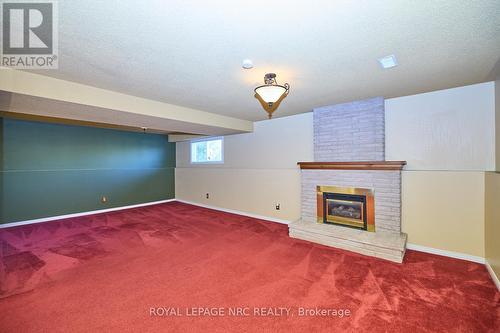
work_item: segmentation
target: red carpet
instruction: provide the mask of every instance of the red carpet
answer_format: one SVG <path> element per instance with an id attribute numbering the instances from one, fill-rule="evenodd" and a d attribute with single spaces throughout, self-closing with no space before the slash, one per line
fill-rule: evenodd
<path id="1" fill-rule="evenodd" d="M 288 238 L 287 226 L 174 202 L 143 208 L 0 230 L 0 332 L 177 332 L 270 331 L 326 332 L 500 332 L 500 296 L 483 265 L 413 251 L 409 251 L 402 265 Z M 324 315 L 299 316 L 300 307 L 325 309 Z M 211 313 L 196 316 L 191 308 L 210 308 Z M 239 317 L 229 313 L 230 308 L 241 308 Z M 344 316 L 331 310 L 328 316 L 327 309 L 344 310 Z M 180 308 L 165 312 L 157 307 Z M 157 316 L 150 316 L 152 306 Z"/>

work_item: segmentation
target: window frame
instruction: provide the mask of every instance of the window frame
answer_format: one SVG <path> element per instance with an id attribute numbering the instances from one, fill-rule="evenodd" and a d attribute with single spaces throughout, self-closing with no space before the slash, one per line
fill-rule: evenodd
<path id="1" fill-rule="evenodd" d="M 223 136 L 220 136 L 216 137 L 209 137 L 197 139 L 193 139 L 189 141 L 189 158 L 190 164 L 199 165 L 207 164 L 211 165 L 216 164 L 224 164 L 224 138 Z M 220 139 L 221 143 L 221 160 L 219 161 L 204 161 L 200 162 L 194 161 L 192 159 L 193 157 L 192 153 L 193 147 L 193 143 L 202 142 L 215 141 Z"/>

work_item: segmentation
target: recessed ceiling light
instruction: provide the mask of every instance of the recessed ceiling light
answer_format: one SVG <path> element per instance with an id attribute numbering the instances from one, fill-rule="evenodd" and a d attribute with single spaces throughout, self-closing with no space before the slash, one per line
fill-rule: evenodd
<path id="1" fill-rule="evenodd" d="M 386 69 L 391 68 L 397 66 L 397 61 L 395 55 L 388 55 L 388 56 L 378 59 L 379 62 L 382 68 Z"/>
<path id="2" fill-rule="evenodd" d="M 251 59 L 244 59 L 242 63 L 242 68 L 246 69 L 250 69 L 253 68 L 253 63 Z"/>

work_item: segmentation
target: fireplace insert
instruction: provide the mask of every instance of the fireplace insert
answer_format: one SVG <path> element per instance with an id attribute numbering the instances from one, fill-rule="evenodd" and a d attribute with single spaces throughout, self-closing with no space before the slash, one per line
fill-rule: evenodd
<path id="1" fill-rule="evenodd" d="M 318 207 L 318 222 L 323 223 L 339 225 L 364 230 L 371 231 L 375 231 L 374 220 L 374 200 L 373 191 L 368 189 L 350 188 L 343 188 L 331 186 L 318 186 L 318 192 L 317 201 Z"/>
<path id="2" fill-rule="evenodd" d="M 323 193 L 324 223 L 340 224 L 361 229 L 366 230 L 366 197 L 361 195 L 350 195 L 334 193 Z"/>

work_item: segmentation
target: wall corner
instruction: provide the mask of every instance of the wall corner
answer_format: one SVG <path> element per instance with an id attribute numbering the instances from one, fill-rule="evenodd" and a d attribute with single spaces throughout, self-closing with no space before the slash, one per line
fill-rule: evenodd
<path id="1" fill-rule="evenodd" d="M 494 88 L 495 92 L 494 96 L 495 102 L 495 170 L 500 173 L 500 73 L 496 79 L 494 83 Z"/>

